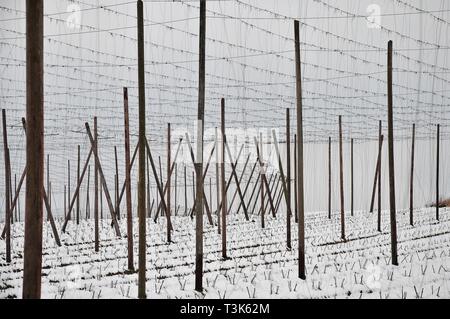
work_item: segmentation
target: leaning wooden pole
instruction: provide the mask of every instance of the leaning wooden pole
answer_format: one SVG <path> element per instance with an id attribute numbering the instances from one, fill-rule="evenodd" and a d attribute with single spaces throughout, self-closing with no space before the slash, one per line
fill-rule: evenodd
<path id="1" fill-rule="evenodd" d="M 115 146 L 114 145 L 115 164 L 115 211 L 117 219 L 120 220 L 121 218 L 120 210 L 119 195 L 119 173 L 118 162 L 117 147 Z"/>
<path id="2" fill-rule="evenodd" d="M 138 0 L 137 5 L 137 16 L 138 32 L 137 36 L 138 42 L 138 60 L 139 112 L 139 131 L 138 186 L 138 207 L 139 229 L 139 262 L 138 285 L 138 298 L 142 299 L 146 299 L 146 217 L 145 208 L 146 204 L 145 197 L 145 166 L 146 146 L 145 141 L 146 137 L 145 102 L 145 65 L 144 42 L 144 25 L 143 4 L 142 0 Z"/>
<path id="3" fill-rule="evenodd" d="M 26 150 L 26 163 L 27 170 L 25 204 L 25 226 L 24 249 L 23 284 L 22 298 L 27 299 L 36 299 L 41 297 L 42 246 L 44 171 L 44 130 L 43 77 L 44 73 L 43 26 L 43 15 L 44 9 L 43 0 L 26 0 L 26 83 L 27 87 L 26 100 L 26 117 L 28 128 L 26 133 L 27 137 Z"/>
<path id="4" fill-rule="evenodd" d="M 131 172 L 130 149 L 129 117 L 128 92 L 127 88 L 123 88 L 124 100 L 124 117 L 125 137 L 124 135 L 125 143 L 125 174 L 126 196 L 126 205 L 127 213 L 126 211 L 127 221 L 127 239 L 128 261 L 128 271 L 134 271 L 134 264 L 133 241 L 133 225 L 132 206 L 131 183 Z"/>
<path id="5" fill-rule="evenodd" d="M 305 234 L 304 211 L 304 200 L 303 151 L 303 122 L 302 99 L 302 90 L 300 46 L 299 20 L 294 20 L 295 46 L 296 72 L 296 84 L 297 128 L 297 147 L 298 157 L 296 165 L 297 165 L 298 177 L 297 184 L 299 216 L 298 231 L 298 275 L 300 279 L 306 279 L 305 264 Z"/>
<path id="6" fill-rule="evenodd" d="M 195 166 L 197 179 L 196 184 L 196 245 L 195 280 L 195 290 L 199 292 L 203 291 L 203 285 L 202 281 L 203 277 L 203 195 L 203 143 L 204 118 L 205 96 L 205 77 L 206 33 L 206 0 L 200 0 L 200 19 L 199 42 L 199 77 L 198 100 L 197 136 L 197 154 Z"/>
<path id="7" fill-rule="evenodd" d="M 339 115 L 339 156 L 340 178 L 340 207 L 341 229 L 341 238 L 344 242 L 346 240 L 345 231 L 345 216 L 344 195 L 344 184 L 343 175 L 344 177 L 343 168 L 343 152 L 342 131 L 342 117 L 343 116 Z"/>
<path id="8" fill-rule="evenodd" d="M 437 128 L 436 145 L 436 220 L 439 221 L 439 200 L 440 202 L 439 195 L 439 168 L 440 148 L 440 124 L 437 124 Z"/>
<path id="9" fill-rule="evenodd" d="M 9 151 L 7 135 L 6 117 L 6 113 L 5 109 L 2 109 L 2 115 L 3 137 L 4 154 L 5 174 L 5 230 L 6 262 L 9 263 L 11 262 L 11 208 L 10 187 L 9 182 L 10 184 L 9 155 Z"/>
<path id="10" fill-rule="evenodd" d="M 388 96 L 388 127 L 389 171 L 389 179 L 390 201 L 390 212 L 391 234 L 391 245 L 392 265 L 398 265 L 397 242 L 396 210 L 395 197 L 395 182 L 394 159 L 393 117 L 393 102 L 392 79 L 392 55 L 393 47 L 392 41 L 388 41 L 388 53 L 387 60 L 388 68 L 387 72 Z"/>
<path id="11" fill-rule="evenodd" d="M 286 201 L 287 199 L 287 217 L 286 215 L 287 223 L 287 230 L 286 234 L 287 238 L 287 247 L 289 250 L 292 248 L 291 241 L 291 219 L 292 215 L 291 210 L 291 151 L 290 128 L 290 111 L 289 107 L 286 111 L 286 147 L 287 157 L 286 161 L 287 166 L 286 170 L 287 196 Z"/>
<path id="12" fill-rule="evenodd" d="M 77 185 L 81 184 L 80 183 L 80 159 L 81 161 L 80 154 L 80 145 L 78 145 L 77 148 Z M 79 225 L 80 217 L 80 199 L 79 192 L 78 195 L 76 197 L 76 224 Z"/>
<path id="13" fill-rule="evenodd" d="M 414 161 L 415 155 L 414 157 L 415 139 L 415 123 L 413 123 L 412 132 L 412 136 L 411 157 L 411 161 L 410 182 L 410 196 L 409 201 L 410 199 L 410 205 L 409 209 L 410 213 L 410 225 L 413 226 L 414 224 L 414 218 L 413 214 L 414 206 L 414 198 L 413 200 L 414 192 Z"/>

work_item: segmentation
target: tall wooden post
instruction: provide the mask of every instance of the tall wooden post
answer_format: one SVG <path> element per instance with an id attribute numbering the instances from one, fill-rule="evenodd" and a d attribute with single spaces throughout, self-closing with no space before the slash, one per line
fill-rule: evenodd
<path id="1" fill-rule="evenodd" d="M 27 131 L 26 156 L 27 168 L 25 210 L 24 266 L 23 279 L 23 289 L 22 298 L 27 299 L 36 299 L 41 297 L 42 240 L 43 216 L 44 165 L 44 116 L 43 93 L 43 79 L 44 67 L 43 58 L 44 54 L 43 45 L 43 0 L 26 0 L 26 62 L 27 104 L 26 108 L 27 114 L 26 119 L 28 127 Z"/>
<path id="2" fill-rule="evenodd" d="M 411 161 L 410 182 L 410 225 L 413 226 L 414 224 L 414 215 L 413 217 L 414 203 L 413 197 L 414 195 L 414 160 L 415 134 L 415 123 L 413 123 L 412 134 L 412 138 L 411 157 Z"/>
<path id="3" fill-rule="evenodd" d="M 71 195 L 71 175 L 70 160 L 68 160 L 67 172 L 68 176 L 68 188 L 67 186 L 68 194 L 68 198 L 70 201 Z M 68 214 L 70 220 L 72 216 L 70 213 L 70 212 Z"/>
<path id="4" fill-rule="evenodd" d="M 353 154 L 354 146 L 354 140 L 355 139 L 351 138 L 351 216 L 354 216 L 354 173 L 353 175 L 354 169 L 354 152 Z"/>
<path id="5" fill-rule="evenodd" d="M 2 109 L 3 138 L 4 152 L 5 174 L 5 228 L 6 232 L 5 236 L 6 250 L 6 262 L 9 263 L 11 262 L 11 212 L 10 181 L 9 156 L 9 151 L 7 135 L 6 117 L 6 113 L 5 109 Z"/>
<path id="6" fill-rule="evenodd" d="M 220 171 L 221 185 L 221 207 L 222 211 L 221 212 L 222 216 L 221 217 L 222 229 L 221 233 L 222 237 L 222 258 L 225 259 L 227 258 L 227 234 L 226 230 L 227 222 L 227 191 L 225 179 L 226 179 L 225 174 L 225 144 L 226 140 L 225 113 L 225 100 L 221 98 L 221 134 L 220 157 Z"/>
<path id="7" fill-rule="evenodd" d="M 332 178 L 331 176 L 332 172 L 331 155 L 331 137 L 329 137 L 328 144 L 328 218 L 331 219 L 331 200 L 332 184 L 331 182 Z"/>
<path id="8" fill-rule="evenodd" d="M 294 134 L 294 204 L 295 218 L 295 222 L 298 223 L 298 197 L 297 188 L 298 190 L 297 183 L 298 176 L 297 167 L 297 134 Z"/>
<path id="9" fill-rule="evenodd" d="M 437 124 L 437 128 L 436 145 L 436 220 L 439 221 L 439 200 L 440 202 L 439 195 L 439 167 L 440 147 L 440 124 Z"/>
<path id="10" fill-rule="evenodd" d="M 263 139 L 262 134 L 260 131 L 259 141 L 260 147 L 259 145 L 260 169 L 261 181 L 260 192 L 261 206 L 260 210 L 261 220 L 261 228 L 265 228 L 265 195 L 264 197 L 265 191 L 264 186 L 265 171 L 265 167 L 263 149 Z M 269 192 L 269 189 L 266 190 Z"/>
<path id="11" fill-rule="evenodd" d="M 49 154 L 47 154 L 47 193 L 48 193 L 50 208 L 51 206 L 51 199 L 50 182 L 50 161 Z M 46 219 L 49 220 L 49 218 Z"/>
<path id="12" fill-rule="evenodd" d="M 79 185 L 80 181 L 80 145 L 78 145 L 77 148 L 77 185 Z M 80 198 L 79 194 L 77 195 L 76 204 L 76 221 L 77 225 L 79 225 L 80 217 L 80 202 L 79 198 Z"/>
<path id="13" fill-rule="evenodd" d="M 86 220 L 90 219 L 91 218 L 90 215 L 90 164 L 88 167 L 88 173 L 86 189 L 86 217 L 85 215 Z"/>
<path id="14" fill-rule="evenodd" d="M 295 46 L 296 72 L 297 120 L 297 146 L 298 158 L 297 165 L 298 175 L 297 188 L 299 204 L 298 243 L 299 273 L 298 275 L 300 279 L 306 279 L 305 268 L 305 246 L 304 211 L 304 204 L 303 159 L 303 123 L 302 100 L 302 85 L 300 47 L 300 43 L 299 20 L 294 20 Z"/>
<path id="15" fill-rule="evenodd" d="M 132 206 L 131 183 L 131 174 L 130 153 L 129 118 L 128 91 L 127 87 L 123 89 L 124 99 L 124 117 L 125 137 L 124 135 L 125 143 L 125 177 L 126 193 L 127 225 L 127 239 L 128 261 L 128 270 L 133 271 L 134 269 L 133 237 L 133 225 Z"/>
<path id="16" fill-rule="evenodd" d="M 379 121 L 379 147 L 378 166 L 378 170 L 377 168 L 378 174 L 378 203 L 377 208 L 378 206 L 377 226 L 377 230 L 381 233 L 381 220 L 382 216 L 381 197 L 381 187 L 382 167 L 382 148 L 384 135 L 383 137 L 382 132 L 382 121 Z"/>
<path id="17" fill-rule="evenodd" d="M 394 133 L 393 124 L 393 102 L 392 79 L 392 53 L 393 47 L 392 41 L 388 41 L 388 55 L 387 59 L 388 67 L 387 73 L 388 91 L 388 129 L 389 163 L 390 208 L 391 237 L 391 243 L 392 265 L 398 265 L 397 244 L 397 235 L 396 216 L 395 193 L 395 182 L 394 159 L 394 142 L 393 131 Z"/>
<path id="18" fill-rule="evenodd" d="M 286 111 L 286 141 L 287 163 L 286 179 L 287 187 L 287 213 L 286 211 L 287 217 L 287 248 L 290 249 L 292 248 L 291 241 L 291 157 L 290 124 L 290 111 L 289 107 Z"/>
<path id="19" fill-rule="evenodd" d="M 143 4 L 142 0 L 138 0 L 137 5 L 137 14 L 138 32 L 137 36 L 138 40 L 138 63 L 139 107 L 139 143 L 138 176 L 138 205 L 139 227 L 139 262 L 138 285 L 138 298 L 142 299 L 146 299 L 146 232 L 145 193 L 145 155 L 146 157 L 145 146 L 146 131 L 145 122 L 145 66 L 144 43 L 144 27 Z"/>
<path id="20" fill-rule="evenodd" d="M 174 181 L 174 202 L 175 212 L 175 216 L 177 216 L 178 210 L 177 198 L 178 196 L 177 184 L 178 180 L 178 165 L 179 164 L 175 163 L 174 174 L 175 172 Z"/>
<path id="21" fill-rule="evenodd" d="M 100 245 L 99 242 L 99 194 L 99 188 L 98 190 L 99 182 L 99 174 L 97 161 L 94 161 L 94 236 L 95 248 L 95 252 L 99 252 Z M 98 149 L 98 134 L 97 121 L 97 117 L 94 117 L 94 144 L 95 142 L 94 148 Z M 98 153 L 98 150 L 94 151 Z M 70 196 L 69 199 L 70 201 Z"/>
<path id="22" fill-rule="evenodd" d="M 195 279 L 195 290 L 199 292 L 203 290 L 202 280 L 203 276 L 203 195 L 203 141 L 204 119 L 205 95 L 205 58 L 206 52 L 205 48 L 206 36 L 206 0 L 200 0 L 200 19 L 199 42 L 199 78 L 198 101 L 197 143 L 197 153 L 195 167 L 197 179 L 196 187 L 197 191 L 196 202 L 196 256 Z"/>
<path id="23" fill-rule="evenodd" d="M 341 239 L 345 241 L 346 240 L 345 233 L 345 213 L 344 200 L 344 196 L 343 165 L 343 153 L 342 132 L 342 117 L 343 116 L 339 115 L 339 154 L 340 176 L 340 203 L 341 231 Z"/>
<path id="24" fill-rule="evenodd" d="M 218 129 L 216 126 L 215 131 L 215 140 L 216 160 L 216 197 L 217 217 L 217 226 L 218 234 L 221 234 L 221 220 L 220 216 L 221 212 L 219 211 L 220 199 L 221 192 L 220 191 L 220 187 L 221 183 L 220 178 L 220 166 L 219 157 L 220 153 L 218 135 Z"/>
<path id="25" fill-rule="evenodd" d="M 167 227 L 167 242 L 170 243 L 171 241 L 171 231 L 170 227 L 171 209 L 171 126 L 168 122 L 167 137 L 167 190 L 167 196 L 166 205 L 167 213 L 166 211 L 167 221 L 166 220 Z"/>

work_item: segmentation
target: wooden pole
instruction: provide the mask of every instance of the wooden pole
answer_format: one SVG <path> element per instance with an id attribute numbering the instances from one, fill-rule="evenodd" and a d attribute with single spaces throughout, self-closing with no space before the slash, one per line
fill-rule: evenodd
<path id="1" fill-rule="evenodd" d="M 196 246 L 195 279 L 195 290 L 199 292 L 203 291 L 203 217 L 203 192 L 203 143 L 204 117 L 205 97 L 205 80 L 206 30 L 206 0 L 200 0 L 200 19 L 199 42 L 199 78 L 198 101 L 197 143 L 197 154 L 195 168 L 197 179 L 196 187 L 197 191 L 196 202 Z"/>
<path id="2" fill-rule="evenodd" d="M 25 204 L 25 228 L 24 247 L 23 288 L 22 295 L 23 299 L 39 299 L 41 295 L 42 242 L 43 214 L 44 162 L 44 116 L 43 93 L 44 56 L 43 43 L 43 0 L 26 0 L 26 79 L 27 86 L 26 109 L 28 128 L 27 133 L 26 154 L 27 170 Z"/>
<path id="3" fill-rule="evenodd" d="M 124 99 L 124 117 L 125 137 L 124 135 L 125 143 L 125 183 L 126 189 L 127 229 L 127 239 L 128 261 L 128 271 L 134 271 L 134 264 L 133 241 L 133 223 L 132 206 L 131 183 L 131 175 L 130 152 L 130 144 L 129 121 L 128 89 L 126 88 L 123 89 Z"/>
<path id="4" fill-rule="evenodd" d="M 188 213 L 187 208 L 187 172 L 186 163 L 184 166 L 184 198 L 185 214 L 183 215 L 187 216 Z"/>
<path id="5" fill-rule="evenodd" d="M 50 198 L 51 193 L 50 195 L 50 175 L 49 154 L 47 154 L 47 192 Z M 51 201 L 49 203 L 51 206 Z"/>
<path id="6" fill-rule="evenodd" d="M 10 172 L 9 167 L 10 163 L 9 158 L 9 151 L 7 135 L 6 117 L 6 113 L 5 109 L 2 109 L 3 138 L 4 153 L 5 173 L 5 230 L 6 262 L 9 263 L 11 262 L 11 211 L 10 184 L 9 186 L 10 180 Z"/>
<path id="7" fill-rule="evenodd" d="M 378 169 L 378 203 L 377 208 L 378 206 L 377 229 L 380 233 L 381 231 L 381 220 L 382 216 L 381 199 L 381 187 L 382 167 L 382 148 L 384 136 L 382 134 L 382 123 L 380 120 L 379 125 L 379 148 Z"/>
<path id="8" fill-rule="evenodd" d="M 239 186 L 240 186 L 244 177 L 246 169 L 248 165 L 250 159 L 250 155 L 252 154 L 249 153 L 245 162 L 243 169 L 239 178 Z M 234 193 L 231 201 L 227 211 L 227 214 L 230 214 L 233 205 L 236 197 L 238 193 L 238 188 L 236 188 L 235 193 Z M 242 194 L 244 198 L 245 196 L 245 192 L 243 192 Z M 242 206 L 242 202 L 241 200 L 239 208 Z"/>
<path id="9" fill-rule="evenodd" d="M 138 205 L 139 227 L 139 262 L 138 285 L 138 299 L 146 299 L 146 234 L 145 191 L 145 146 L 146 130 L 145 126 L 146 121 L 145 116 L 145 64 L 144 41 L 144 25 L 143 4 L 142 0 L 138 0 L 137 5 L 137 16 L 138 32 L 137 36 L 138 42 L 138 73 L 139 95 L 139 148 L 138 171 Z"/>
<path id="10" fill-rule="evenodd" d="M 331 199 L 332 193 L 331 195 L 332 189 L 332 178 L 331 174 L 332 174 L 331 154 L 331 137 L 329 137 L 328 150 L 328 218 L 331 219 Z"/>
<path id="11" fill-rule="evenodd" d="M 436 147 L 436 220 L 439 221 L 439 200 L 440 202 L 439 195 L 439 171 L 440 143 L 440 124 L 437 124 L 437 128 Z"/>
<path id="12" fill-rule="evenodd" d="M 221 234 L 221 220 L 220 215 L 221 213 L 219 209 L 221 192 L 220 185 L 221 185 L 220 174 L 220 160 L 219 158 L 221 150 L 219 144 L 218 128 L 216 126 L 215 130 L 215 134 L 216 164 L 216 202 L 217 224 L 217 228 L 218 234 Z"/>
<path id="13" fill-rule="evenodd" d="M 388 133 L 389 155 L 389 175 L 390 197 L 390 211 L 391 233 L 391 245 L 392 265 L 398 265 L 397 244 L 397 235 L 396 216 L 395 193 L 395 179 L 394 162 L 394 158 L 393 117 L 393 103 L 392 80 L 392 41 L 388 41 L 388 70 L 387 74 L 388 90 Z"/>
<path id="14" fill-rule="evenodd" d="M 295 42 L 296 74 L 296 85 L 297 107 L 297 138 L 298 136 L 297 144 L 298 160 L 297 165 L 298 175 L 297 188 L 299 204 L 298 242 L 299 240 L 298 251 L 298 255 L 299 261 L 298 265 L 299 269 L 299 279 L 306 279 L 305 270 L 305 242 L 304 219 L 304 206 L 303 161 L 303 133 L 302 100 L 301 67 L 300 44 L 299 21 L 294 20 Z"/>
<path id="15" fill-rule="evenodd" d="M 259 142 L 260 144 L 258 158 L 259 156 L 260 166 L 260 171 L 261 179 L 260 177 L 261 182 L 260 193 L 261 204 L 260 208 L 261 220 L 261 228 L 265 229 L 265 208 L 264 187 L 264 179 L 266 178 L 265 169 L 265 165 L 263 155 L 264 157 L 263 150 L 262 134 L 260 131 L 259 138 Z M 266 190 L 269 192 L 269 189 Z"/>
<path id="16" fill-rule="evenodd" d="M 68 180 L 68 199 L 72 198 L 71 197 L 71 178 L 70 169 L 71 171 L 70 166 L 70 160 L 68 160 L 67 172 Z M 71 215 L 70 212 L 68 214 L 69 220 L 71 219 Z"/>
<path id="17" fill-rule="evenodd" d="M 178 195 L 177 192 L 178 173 L 178 167 L 177 163 L 175 163 L 175 167 L 174 186 L 174 196 L 175 212 L 175 216 L 177 216 L 178 207 L 177 200 Z"/>
<path id="18" fill-rule="evenodd" d="M 410 183 L 410 225 L 413 226 L 414 224 L 414 218 L 413 214 L 414 206 L 414 202 L 413 198 L 414 194 L 414 160 L 415 134 L 415 123 L 413 123 L 412 133 L 412 137 L 411 158 L 411 162 Z"/>
<path id="19" fill-rule="evenodd" d="M 158 156 L 159 167 L 159 171 L 160 175 L 159 173 L 161 187 L 165 188 L 164 187 L 163 176 L 162 169 L 161 158 L 162 157 Z M 165 211 L 161 211 L 161 216 L 165 216 L 163 215 L 167 213 L 166 211 Z M 161 201 L 162 203 L 162 198 Z M 163 196 L 162 194 L 161 196 Z"/>
<path id="20" fill-rule="evenodd" d="M 77 184 L 80 184 L 80 145 L 78 145 L 77 148 Z M 79 192 L 78 195 L 76 197 L 76 221 L 77 225 L 79 225 L 80 217 L 80 207 Z"/>
<path id="21" fill-rule="evenodd" d="M 256 169 L 258 162 L 256 161 L 253 166 L 250 174 L 243 192 L 244 197 L 246 196 L 248 189 L 251 183 L 251 182 L 254 172 Z M 240 209 L 242 206 L 242 204 L 240 204 L 237 210 L 237 213 L 235 214 L 239 214 L 240 210 Z M 250 199 L 248 203 L 247 202 L 247 207 L 249 207 L 249 205 Z M 252 212 L 253 214 L 253 211 Z"/>
<path id="22" fill-rule="evenodd" d="M 295 223 L 298 223 L 298 201 L 297 182 L 298 177 L 297 166 L 297 134 L 294 134 L 294 203 L 295 219 Z"/>
<path id="23" fill-rule="evenodd" d="M 167 132 L 167 183 L 166 181 L 167 189 L 166 211 L 167 221 L 167 242 L 171 244 L 171 231 L 170 227 L 171 211 L 171 176 L 172 172 L 171 161 L 171 127 L 170 123 L 168 123 Z"/>
<path id="24" fill-rule="evenodd" d="M 86 217 L 85 215 L 86 220 L 90 219 L 90 194 L 89 196 L 90 190 L 90 164 L 88 167 L 88 175 L 86 189 Z"/>
<path id="25" fill-rule="evenodd" d="M 354 172 L 354 152 L 353 154 L 354 146 L 354 140 L 355 139 L 351 138 L 351 216 L 354 216 Z"/>
<path id="26" fill-rule="evenodd" d="M 344 242 L 346 240 L 345 233 L 345 213 L 344 200 L 344 196 L 343 165 L 343 152 L 342 131 L 342 117 L 343 116 L 339 115 L 339 154 L 340 176 L 340 196 L 341 226 L 341 238 Z"/>
<path id="27" fill-rule="evenodd" d="M 99 189 L 98 191 L 99 181 L 98 165 L 97 161 L 94 161 L 94 232 L 95 252 L 99 252 L 100 245 L 99 242 Z M 94 150 L 97 150 L 98 146 L 98 136 L 97 117 L 94 117 Z"/>
<path id="28" fill-rule="evenodd" d="M 286 162 L 287 166 L 287 182 L 286 180 L 287 186 L 286 192 L 287 210 L 287 233 L 286 231 L 287 239 L 287 247 L 289 250 L 292 248 L 291 241 L 291 218 L 292 214 L 291 209 L 291 151 L 290 128 L 290 111 L 289 107 L 286 111 L 286 146 L 287 158 Z"/>

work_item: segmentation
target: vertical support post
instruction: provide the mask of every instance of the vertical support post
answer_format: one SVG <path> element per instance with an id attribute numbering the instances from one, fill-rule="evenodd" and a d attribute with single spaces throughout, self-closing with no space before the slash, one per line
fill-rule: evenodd
<path id="1" fill-rule="evenodd" d="M 127 239 L 128 261 L 128 271 L 134 271 L 134 264 L 133 241 L 133 225 L 132 206 L 131 183 L 131 171 L 130 148 L 129 119 L 128 91 L 126 87 L 123 89 L 124 99 L 124 109 L 125 145 L 125 185 L 126 189 L 127 229 Z"/>
<path id="2" fill-rule="evenodd" d="M 328 144 L 328 218 L 331 219 L 331 203 L 332 181 L 332 175 L 331 177 L 332 172 L 332 168 L 331 159 L 332 159 L 331 154 L 331 145 L 332 147 L 331 141 L 331 137 L 329 137 Z"/>
<path id="3" fill-rule="evenodd" d="M 71 182 L 70 165 L 70 160 L 68 160 L 67 172 L 68 174 L 68 185 L 67 189 L 68 193 L 67 195 L 68 195 L 69 202 L 70 201 L 71 195 Z M 70 212 L 68 212 L 69 218 L 70 220 L 72 216 Z"/>
<path id="4" fill-rule="evenodd" d="M 354 216 L 354 152 L 353 154 L 354 146 L 354 140 L 355 139 L 351 138 L 351 216 Z"/>
<path id="5" fill-rule="evenodd" d="M 187 208 L 187 172 L 186 163 L 184 166 L 184 198 L 185 214 L 183 215 L 187 216 L 188 213 Z"/>
<path id="6" fill-rule="evenodd" d="M 287 212 L 286 210 L 287 218 L 287 247 L 289 250 L 292 248 L 291 241 L 291 157 L 290 124 L 290 111 L 289 107 L 286 111 L 286 142 L 287 162 L 286 177 L 287 199 L 286 197 L 287 203 Z"/>
<path id="7" fill-rule="evenodd" d="M 439 194 L 439 167 L 440 147 L 440 124 L 437 124 L 437 128 L 436 145 L 436 220 L 439 221 L 439 201 L 440 203 Z"/>
<path id="8" fill-rule="evenodd" d="M 412 132 L 412 138 L 411 157 L 411 161 L 410 182 L 410 225 L 413 226 L 414 224 L 414 218 L 413 214 L 414 206 L 414 198 L 413 200 L 414 192 L 414 161 L 415 135 L 415 123 L 413 123 Z"/>
<path id="9" fill-rule="evenodd" d="M 344 200 L 344 196 L 343 165 L 343 152 L 342 131 L 342 117 L 343 116 L 339 115 L 339 155 L 340 177 L 340 203 L 341 231 L 341 238 L 344 242 L 346 240 L 345 233 L 345 213 Z"/>
<path id="10" fill-rule="evenodd" d="M 99 182 L 99 174 L 97 161 L 94 161 L 94 217 L 94 234 L 95 248 L 95 252 L 99 252 L 99 197 L 99 188 L 98 190 Z M 98 134 L 97 121 L 97 117 L 94 117 L 94 144 L 95 142 L 94 148 L 95 148 L 94 152 L 98 154 Z"/>
<path id="11" fill-rule="evenodd" d="M 9 156 L 9 151 L 7 135 L 6 117 L 6 113 L 5 109 L 2 109 L 3 138 L 4 153 L 5 167 L 5 228 L 6 260 L 7 264 L 11 262 L 11 212 L 10 181 Z"/>
<path id="12" fill-rule="evenodd" d="M 220 158 L 220 168 L 221 172 L 220 176 L 221 180 L 221 206 L 222 212 L 221 210 L 222 217 L 221 215 L 222 229 L 222 258 L 225 259 L 227 258 L 227 235 L 226 231 L 227 221 L 227 191 L 225 179 L 225 145 L 226 141 L 225 112 L 225 101 L 222 97 L 221 102 L 221 135 Z"/>
<path id="13" fill-rule="evenodd" d="M 393 102 L 392 79 L 392 58 L 393 44 L 391 40 L 388 43 L 388 53 L 387 60 L 388 68 L 387 72 L 388 96 L 388 130 L 389 164 L 390 208 L 391 237 L 391 245 L 392 265 L 398 265 L 397 244 L 397 236 L 396 215 L 395 192 L 395 179 L 394 162 L 394 158 L 393 115 Z"/>
<path id="14" fill-rule="evenodd" d="M 216 160 L 216 195 L 217 225 L 218 234 L 221 234 L 221 220 L 220 216 L 221 212 L 219 209 L 220 201 L 220 194 L 221 196 L 220 189 L 220 170 L 219 159 L 219 155 L 221 151 L 219 148 L 218 132 L 218 128 L 216 126 L 215 131 L 215 140 Z"/>
<path id="15" fill-rule="evenodd" d="M 299 204 L 299 208 L 298 239 L 298 252 L 299 264 L 298 262 L 299 270 L 299 278 L 304 280 L 306 279 L 305 270 L 305 239 L 304 216 L 304 199 L 303 154 L 303 122 L 302 99 L 302 81 L 301 68 L 300 43 L 299 20 L 294 20 L 295 46 L 296 74 L 297 120 L 297 146 L 298 158 L 297 165 L 298 175 L 297 188 Z"/>
<path id="16" fill-rule="evenodd" d="M 298 177 L 297 166 L 297 134 L 294 134 L 294 203 L 295 219 L 295 223 L 298 223 L 298 206 L 297 181 Z"/>
<path id="17" fill-rule="evenodd" d="M 44 53 L 43 46 L 43 0 L 26 0 L 26 62 L 27 104 L 26 108 L 27 114 L 26 119 L 28 127 L 26 134 L 27 138 L 26 148 L 27 176 L 26 180 L 25 219 L 24 258 L 23 286 L 22 299 L 37 299 L 41 297 L 42 240 L 43 216 L 44 165 L 44 116 L 43 93 L 43 77 L 44 69 L 43 57 Z"/>
<path id="18" fill-rule="evenodd" d="M 178 209 L 177 198 L 178 197 L 177 190 L 178 172 L 178 166 L 176 162 L 176 159 L 174 159 L 175 163 L 175 167 L 174 168 L 175 172 L 174 181 L 174 198 L 175 212 L 175 216 L 177 216 Z"/>
<path id="19" fill-rule="evenodd" d="M 206 0 L 200 0 L 200 19 L 199 42 L 199 78 L 198 101 L 197 141 L 197 153 L 195 167 L 197 179 L 196 186 L 197 191 L 196 202 L 196 254 L 195 277 L 195 290 L 199 292 L 203 291 L 203 286 L 202 282 L 203 276 L 203 195 L 203 142 L 204 118 L 205 96 L 205 58 L 206 52 L 205 48 L 206 38 Z"/>
<path id="20" fill-rule="evenodd" d="M 377 168 L 378 174 L 378 204 L 377 229 L 380 233 L 381 231 L 381 222 L 382 214 L 381 209 L 382 211 L 381 202 L 381 187 L 382 167 L 382 152 L 383 138 L 384 138 L 382 134 L 382 121 L 380 121 L 379 124 L 379 149 L 378 166 L 378 170 Z"/>
<path id="21" fill-rule="evenodd" d="M 263 144 L 262 140 L 263 140 L 262 134 L 260 131 L 259 141 L 260 147 L 259 145 L 260 153 L 259 151 L 260 161 L 260 171 L 261 179 L 260 177 L 261 183 L 260 195 L 261 203 L 260 213 L 261 217 L 261 228 L 265 228 L 265 192 L 264 186 L 265 171 L 265 167 L 263 151 Z M 268 193 L 271 190 L 267 189 Z"/>
<path id="22" fill-rule="evenodd" d="M 90 164 L 88 167 L 88 175 L 86 189 L 86 214 L 85 216 L 86 220 L 90 219 Z"/>
<path id="23" fill-rule="evenodd" d="M 51 200 L 50 183 L 50 166 L 49 162 L 50 162 L 49 154 L 47 154 L 47 193 L 48 193 L 50 208 L 51 206 Z M 49 220 L 49 218 L 47 215 L 47 220 Z"/>
<path id="24" fill-rule="evenodd" d="M 144 43 L 144 27 L 143 4 L 142 0 L 138 0 L 137 5 L 137 16 L 138 32 L 137 36 L 138 40 L 138 63 L 139 107 L 139 136 L 138 181 L 138 205 L 139 227 L 139 262 L 138 285 L 138 299 L 146 299 L 146 234 L 145 191 L 145 140 L 146 136 L 145 117 L 145 66 Z"/>
<path id="25" fill-rule="evenodd" d="M 80 145 L 78 145 L 77 148 L 77 185 L 79 185 L 80 181 Z M 80 202 L 79 197 L 80 199 L 79 193 L 78 193 L 76 201 L 76 221 L 77 225 L 79 225 L 80 217 Z"/>
<path id="26" fill-rule="evenodd" d="M 170 227 L 171 209 L 171 126 L 168 122 L 167 135 L 167 188 L 167 194 L 166 207 L 167 211 L 166 214 L 167 218 L 166 222 L 167 226 L 167 242 L 170 243 L 171 241 L 171 231 Z"/>

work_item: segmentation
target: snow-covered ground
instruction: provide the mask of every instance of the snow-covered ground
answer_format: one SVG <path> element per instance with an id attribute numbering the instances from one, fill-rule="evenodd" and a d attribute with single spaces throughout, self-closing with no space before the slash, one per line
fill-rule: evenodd
<path id="1" fill-rule="evenodd" d="M 265 230 L 260 228 L 259 216 L 254 216 L 253 222 L 246 222 L 242 215 L 230 218 L 228 228 L 228 244 L 230 260 L 221 261 L 221 244 L 217 229 L 205 224 L 204 296 L 194 291 L 194 222 L 185 217 L 174 217 L 173 244 L 165 243 L 165 220 L 161 219 L 158 224 L 148 221 L 147 254 L 147 298 L 450 298 L 450 210 L 441 209 L 441 222 L 434 221 L 434 209 L 422 209 L 415 212 L 415 227 L 408 226 L 409 212 L 398 212 L 399 267 L 392 266 L 390 256 L 390 231 L 388 211 L 383 213 L 383 233 L 376 232 L 376 214 L 355 211 L 355 217 L 347 216 L 347 243 L 340 242 L 340 227 L 338 213 L 334 213 L 334 219 L 328 220 L 325 212 L 308 214 L 306 220 L 306 255 L 307 277 L 306 282 L 297 278 L 297 225 L 293 223 L 293 251 L 286 250 L 285 216 L 281 215 L 274 219 L 268 216 Z M 99 253 L 94 252 L 93 221 L 84 221 L 78 227 L 70 222 L 66 234 L 62 235 L 63 247 L 57 247 L 53 240 L 50 226 L 45 227 L 44 236 L 42 294 L 43 298 L 137 298 L 137 273 L 130 274 L 126 273 L 127 263 L 126 238 L 116 238 L 107 221 L 103 221 L 101 229 L 101 249 Z M 0 298 L 17 298 L 21 296 L 23 257 L 23 224 L 15 223 L 13 227 L 13 262 L 9 265 L 5 263 L 5 242 L 0 240 Z M 135 236 L 135 263 L 137 266 L 137 236 Z M 125 234 L 125 220 L 121 221 L 121 228 Z"/>

